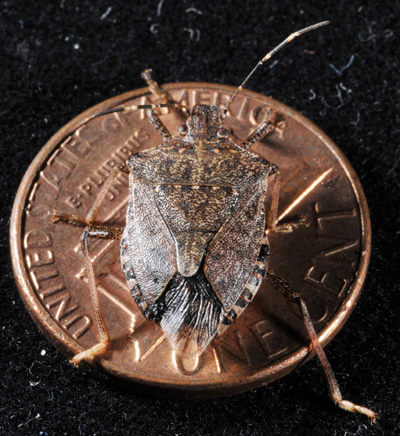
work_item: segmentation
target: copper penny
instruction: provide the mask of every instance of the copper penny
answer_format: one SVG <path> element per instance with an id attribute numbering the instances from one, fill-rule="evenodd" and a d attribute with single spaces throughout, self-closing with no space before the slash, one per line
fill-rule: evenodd
<path id="1" fill-rule="evenodd" d="M 108 100 L 90 109 L 73 120 L 56 133 L 43 148 L 29 168 L 20 186 L 13 209 L 11 227 L 11 249 L 14 272 L 22 298 L 31 316 L 53 344 L 69 358 L 97 343 L 88 285 L 80 248 L 81 229 L 63 224 L 52 224 L 49 219 L 53 210 L 83 216 L 87 214 L 112 168 L 137 151 L 156 146 L 162 141 L 142 111 L 115 113 L 83 123 L 93 113 L 124 104 L 142 104 L 155 101 L 155 97 L 145 87 Z M 323 132 L 299 113 L 270 98 L 244 90 L 234 102 L 224 124 L 238 142 L 247 136 L 262 120 L 269 107 L 278 113 L 278 124 L 273 134 L 254 146 L 253 150 L 280 168 L 282 177 L 279 217 L 281 223 L 305 216 L 312 224 L 308 227 L 300 227 L 292 233 L 270 235 L 271 257 L 270 268 L 295 286 L 306 301 L 323 346 L 336 335 L 354 309 L 365 279 L 370 253 L 370 223 L 366 201 L 356 174 L 343 154 Z M 174 353 L 158 325 L 143 318 L 130 295 L 120 265 L 119 243 L 115 241 L 91 240 L 90 251 L 97 278 L 101 305 L 112 340 L 112 347 L 97 364 L 97 370 L 137 387 L 160 388 L 165 392 L 194 397 L 221 396 L 243 391 L 265 384 L 285 375 L 312 356 L 300 316 L 277 291 L 264 282 L 255 299 L 236 322 L 212 342 L 208 349 L 196 360 L 185 360 Z M 172 98 L 191 107 L 197 103 L 223 105 L 236 88 L 227 86 L 197 83 L 177 83 L 163 86 Z M 127 175 L 121 174 L 112 187 L 96 221 L 123 226 L 127 204 Z M 184 115 L 174 110 L 161 109 L 161 117 L 172 133 L 185 121 Z"/>

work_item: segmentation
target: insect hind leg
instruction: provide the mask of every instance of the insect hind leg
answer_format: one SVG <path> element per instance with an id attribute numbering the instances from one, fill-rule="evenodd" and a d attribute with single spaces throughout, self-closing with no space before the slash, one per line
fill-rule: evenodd
<path id="1" fill-rule="evenodd" d="M 114 240 L 120 240 L 123 233 L 123 228 L 108 226 L 91 226 L 87 225 L 83 232 L 81 240 L 81 246 L 85 262 L 85 266 L 88 276 L 90 295 L 94 312 L 94 316 L 99 342 L 90 348 L 79 353 L 72 358 L 71 361 L 77 367 L 82 360 L 87 360 L 92 361 L 97 357 L 102 356 L 107 350 L 111 342 L 109 335 L 102 313 L 99 300 L 95 276 L 92 263 L 89 256 L 88 238 L 96 238 Z M 80 222 L 85 220 L 81 218 L 78 218 L 80 226 Z M 69 215 L 61 214 L 67 217 Z"/>
<path id="2" fill-rule="evenodd" d="M 288 301 L 295 303 L 299 308 L 301 315 L 301 317 L 311 341 L 312 347 L 315 351 L 319 359 L 328 383 L 332 400 L 340 407 L 348 411 L 363 414 L 369 417 L 375 423 L 379 416 L 374 412 L 366 407 L 357 405 L 349 401 L 343 399 L 338 382 L 337 381 L 335 375 L 319 340 L 305 302 L 293 288 L 289 283 L 269 269 L 266 271 L 266 277 L 275 288 L 288 299 Z"/>
<path id="3" fill-rule="evenodd" d="M 106 351 L 111 343 L 109 333 L 105 324 L 100 305 L 95 277 L 92 263 L 89 256 L 88 239 L 90 237 L 109 239 L 120 240 L 123 232 L 123 228 L 112 227 L 108 226 L 87 226 L 83 232 L 81 240 L 82 251 L 85 259 L 85 267 L 88 273 L 91 300 L 93 307 L 95 320 L 99 342 L 90 348 L 74 356 L 70 361 L 77 367 L 82 360 L 92 360 L 96 357 L 102 356 Z"/>
<path id="4" fill-rule="evenodd" d="M 106 239 L 114 239 L 118 240 L 122 238 L 123 229 L 118 227 L 108 226 L 94 225 L 96 217 L 108 191 L 113 181 L 121 171 L 127 171 L 127 164 L 122 164 L 115 168 L 108 178 L 88 214 L 85 218 L 80 217 L 70 214 L 57 212 L 53 212 L 51 219 L 54 223 L 61 221 L 70 224 L 85 227 L 81 240 L 81 248 L 84 256 L 85 266 L 88 275 L 90 298 L 92 303 L 97 337 L 99 342 L 90 348 L 79 353 L 72 358 L 71 362 L 78 366 L 81 361 L 86 360 L 92 361 L 97 357 L 103 356 L 110 344 L 110 337 L 102 314 L 92 262 L 89 256 L 88 238 L 92 237 Z"/>
<path id="5" fill-rule="evenodd" d="M 90 228 L 86 227 L 82 235 L 81 242 L 81 246 L 85 261 L 85 267 L 88 273 L 89 286 L 90 290 L 90 295 L 93 307 L 95 323 L 97 328 L 97 337 L 99 342 L 90 348 L 79 353 L 72 358 L 71 361 L 77 367 L 82 360 L 87 360 L 92 361 L 97 357 L 102 356 L 106 351 L 111 343 L 109 333 L 106 327 L 100 305 L 96 282 L 92 263 L 89 256 L 88 239 L 90 235 Z"/>

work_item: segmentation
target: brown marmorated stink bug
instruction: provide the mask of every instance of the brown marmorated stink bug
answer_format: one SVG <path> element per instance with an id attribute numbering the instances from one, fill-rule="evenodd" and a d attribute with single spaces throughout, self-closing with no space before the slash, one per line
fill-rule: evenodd
<path id="1" fill-rule="evenodd" d="M 297 36 L 327 24 L 322 22 L 293 33 L 264 57 L 250 73 L 232 96 L 221 113 L 220 108 L 214 105 L 195 105 L 191 110 L 169 100 L 165 103 L 119 107 L 95 114 L 91 118 L 122 111 L 145 110 L 150 121 L 163 139 L 162 144 L 135 154 L 127 161 L 116 168 L 107 180 L 87 217 L 82 218 L 58 212 L 53 213 L 52 220 L 83 226 L 82 248 L 85 259 L 99 340 L 98 344 L 76 355 L 72 360 L 74 364 L 101 356 L 110 345 L 110 339 L 101 311 L 95 277 L 88 251 L 88 237 L 121 240 L 121 260 L 122 268 L 133 297 L 144 316 L 160 325 L 176 353 L 200 355 L 214 337 L 227 328 L 242 312 L 253 298 L 265 276 L 290 301 L 297 304 L 312 344 L 323 366 L 334 402 L 344 409 L 365 414 L 374 421 L 378 417 L 373 411 L 343 399 L 338 384 L 315 331 L 305 302 L 287 282 L 268 269 L 269 248 L 267 236 L 269 232 L 290 232 L 298 225 L 307 225 L 305 218 L 296 223 L 277 226 L 277 215 L 279 191 L 279 171 L 277 167 L 249 150 L 250 146 L 274 130 L 274 116 L 270 113 L 256 130 L 239 146 L 232 141 L 222 123 L 232 101 L 243 88 L 256 69 Z M 95 225 L 95 218 L 110 186 L 120 171 L 128 172 L 130 183 L 129 203 L 125 229 Z M 187 123 L 179 127 L 178 136 L 172 136 L 153 109 L 168 107 L 187 111 Z M 146 69 L 144 77 L 152 92 L 159 96 L 161 90 Z M 265 214 L 264 202 L 267 189 L 272 189 L 271 209 Z"/>

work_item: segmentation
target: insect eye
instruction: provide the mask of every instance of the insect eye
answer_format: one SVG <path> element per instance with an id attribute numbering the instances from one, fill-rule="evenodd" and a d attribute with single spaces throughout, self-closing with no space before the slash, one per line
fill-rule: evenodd
<path id="1" fill-rule="evenodd" d="M 229 137 L 229 133 L 227 129 L 223 127 L 222 127 L 218 129 L 217 133 L 217 137 L 220 138 L 227 138 Z"/>
<path id="2" fill-rule="evenodd" d="M 183 124 L 178 127 L 178 133 L 183 136 L 187 134 L 188 128 L 186 124 Z"/>

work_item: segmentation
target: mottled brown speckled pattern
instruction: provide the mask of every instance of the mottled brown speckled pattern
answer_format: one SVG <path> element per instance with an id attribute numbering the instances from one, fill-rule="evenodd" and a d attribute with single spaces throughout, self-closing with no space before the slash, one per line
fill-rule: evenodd
<path id="1" fill-rule="evenodd" d="M 269 163 L 257 155 L 234 144 L 231 140 L 217 137 L 220 115 L 218 106 L 196 105 L 188 119 L 188 131 L 185 137 L 175 137 L 158 147 L 133 155 L 129 161 L 130 179 L 130 204 L 127 214 L 127 224 L 121 243 L 121 252 L 123 269 L 133 296 L 146 317 L 158 321 L 175 349 L 184 350 L 190 344 L 190 349 L 202 352 L 215 335 L 233 321 L 253 298 L 261 283 L 257 276 L 257 269 L 263 274 L 266 260 L 259 259 L 265 226 L 264 201 L 270 169 Z"/>

